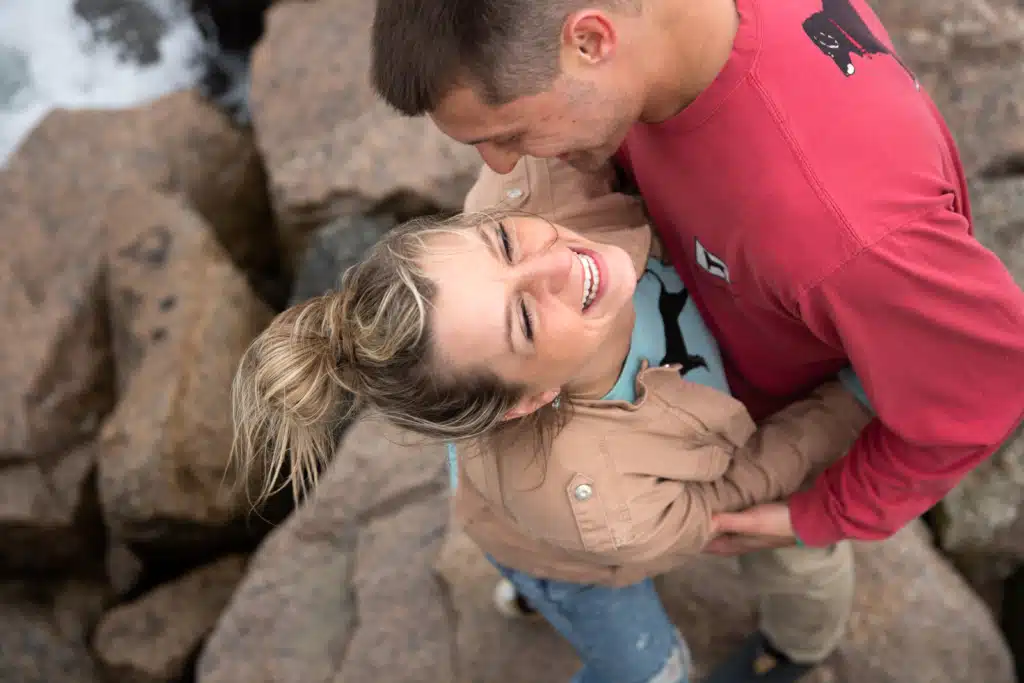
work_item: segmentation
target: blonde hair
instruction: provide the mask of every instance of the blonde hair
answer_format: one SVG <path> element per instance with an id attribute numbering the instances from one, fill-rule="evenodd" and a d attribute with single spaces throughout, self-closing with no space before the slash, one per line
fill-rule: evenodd
<path id="1" fill-rule="evenodd" d="M 290 484 L 296 502 L 312 488 L 333 450 L 336 432 L 362 407 L 370 407 L 397 425 L 425 436 L 452 441 L 476 437 L 494 430 L 524 393 L 524 387 L 507 385 L 485 370 L 457 375 L 441 363 L 431 341 L 431 305 L 436 288 L 418 263 L 428 249 L 428 237 L 443 232 L 462 232 L 479 224 L 482 216 L 465 214 L 443 221 L 416 218 L 386 233 L 359 264 L 345 272 L 339 289 L 300 304 L 280 313 L 249 347 L 240 362 L 232 390 L 235 435 L 231 456 L 240 469 L 240 481 L 250 481 L 254 465 L 260 465 L 262 486 L 256 501 L 273 494 Z"/>

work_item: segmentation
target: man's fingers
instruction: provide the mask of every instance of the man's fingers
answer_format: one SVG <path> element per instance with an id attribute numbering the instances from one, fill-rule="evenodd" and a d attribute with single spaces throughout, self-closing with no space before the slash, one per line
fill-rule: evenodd
<path id="1" fill-rule="evenodd" d="M 720 514 L 715 517 L 715 528 L 718 533 L 763 534 L 768 533 L 764 518 L 753 511 L 733 513 L 724 513 Z"/>
<path id="2" fill-rule="evenodd" d="M 791 540 L 774 536 L 730 536 L 721 536 L 711 540 L 703 548 L 702 552 L 711 555 L 740 555 L 770 548 L 778 548 L 795 545 Z"/>
<path id="3" fill-rule="evenodd" d="M 709 541 L 704 547 L 703 552 L 710 554 L 732 556 L 766 548 L 776 547 L 780 540 L 776 537 L 728 535 L 717 537 Z"/>

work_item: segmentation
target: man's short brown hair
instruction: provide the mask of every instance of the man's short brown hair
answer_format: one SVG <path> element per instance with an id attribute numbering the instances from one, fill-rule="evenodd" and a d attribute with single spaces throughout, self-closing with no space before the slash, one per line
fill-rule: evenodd
<path id="1" fill-rule="evenodd" d="M 408 116 L 416 116 L 433 111 L 454 86 L 461 84 L 473 87 L 486 104 L 498 105 L 547 89 L 559 73 L 560 32 L 569 13 L 587 7 L 637 7 L 642 0 L 377 0 L 372 30 L 372 82 L 379 95 L 393 107 Z"/>

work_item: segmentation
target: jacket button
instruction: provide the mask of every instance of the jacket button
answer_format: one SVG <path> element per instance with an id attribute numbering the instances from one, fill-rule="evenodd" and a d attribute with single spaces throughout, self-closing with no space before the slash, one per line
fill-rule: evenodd
<path id="1" fill-rule="evenodd" d="M 506 195 L 508 199 L 514 200 L 518 199 L 523 196 L 523 191 L 518 188 L 513 188 L 506 191 Z"/>
<path id="2" fill-rule="evenodd" d="M 577 500 L 582 501 L 588 500 L 591 496 L 593 492 L 592 487 L 588 484 L 579 484 L 574 490 L 574 495 Z"/>

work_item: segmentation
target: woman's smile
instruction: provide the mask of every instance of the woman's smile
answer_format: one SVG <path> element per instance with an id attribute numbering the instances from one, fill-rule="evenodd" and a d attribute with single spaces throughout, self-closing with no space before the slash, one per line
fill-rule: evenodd
<path id="1" fill-rule="evenodd" d="M 603 268 L 600 255 L 593 251 L 577 247 L 570 247 L 581 265 L 583 273 L 583 286 L 581 298 L 581 311 L 585 313 L 595 305 L 606 287 L 608 277 L 607 268 Z"/>

